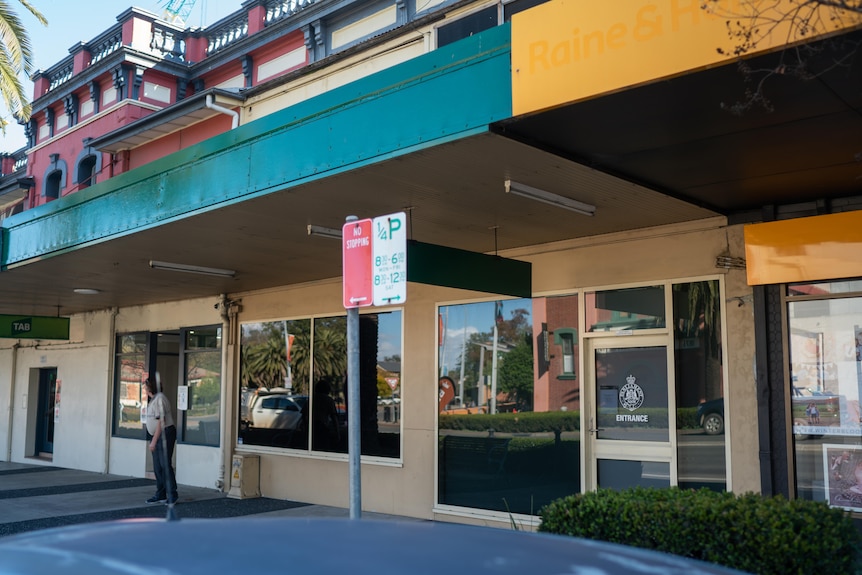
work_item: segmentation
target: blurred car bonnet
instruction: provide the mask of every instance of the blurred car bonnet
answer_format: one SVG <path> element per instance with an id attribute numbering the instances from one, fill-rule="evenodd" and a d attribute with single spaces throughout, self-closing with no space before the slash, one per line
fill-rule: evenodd
<path id="1" fill-rule="evenodd" d="M 83 573 L 89 575 L 129 573 L 209 575 L 216 573 L 282 574 L 288 573 L 340 575 L 344 573 L 378 575 L 404 574 L 417 575 L 461 574 L 530 575 L 553 574 L 616 575 L 640 573 L 655 575 L 732 575 L 740 572 L 676 556 L 596 541 L 552 535 L 445 523 L 311 518 L 242 518 L 227 519 L 127 520 L 50 529 L 0 539 L 0 574 L 64 574 Z M 277 544 L 259 547 L 260 537 Z"/>

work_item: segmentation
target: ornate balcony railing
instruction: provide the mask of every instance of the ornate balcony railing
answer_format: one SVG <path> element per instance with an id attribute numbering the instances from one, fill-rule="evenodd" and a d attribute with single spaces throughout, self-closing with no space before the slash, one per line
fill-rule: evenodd
<path id="1" fill-rule="evenodd" d="M 91 58 L 90 63 L 91 66 L 106 58 L 106 57 L 120 48 L 122 44 L 122 26 L 118 24 L 113 27 L 92 41 L 92 48 L 89 50 Z"/>
<path id="2" fill-rule="evenodd" d="M 299 12 L 315 3 L 318 0 L 271 0 L 265 3 L 266 8 L 265 25 L 270 25 L 276 22 Z"/>
<path id="3" fill-rule="evenodd" d="M 13 173 L 23 169 L 27 167 L 28 161 L 28 157 L 23 149 L 16 153 L 17 156 L 13 165 Z"/>
<path id="4" fill-rule="evenodd" d="M 70 56 L 54 67 L 54 69 L 49 75 L 49 90 L 51 90 L 71 79 L 73 75 L 73 58 Z"/>
<path id="5" fill-rule="evenodd" d="M 248 16 L 246 12 L 243 13 L 214 28 L 206 30 L 208 41 L 206 53 L 209 56 L 227 47 L 248 36 Z"/>
<path id="6" fill-rule="evenodd" d="M 164 57 L 169 56 L 177 60 L 185 61 L 185 38 L 182 32 L 175 30 L 156 24 L 154 25 L 150 43 L 150 47 L 154 54 Z"/>
<path id="7" fill-rule="evenodd" d="M 0 161 L 0 178 L 13 174 L 26 168 L 28 159 L 26 153 L 26 148 L 22 148 L 17 151 L 12 153 L 2 153 L 2 161 Z"/>

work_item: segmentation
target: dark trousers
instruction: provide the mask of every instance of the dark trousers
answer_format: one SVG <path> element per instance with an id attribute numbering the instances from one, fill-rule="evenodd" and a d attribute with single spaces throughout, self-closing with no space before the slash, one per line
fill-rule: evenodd
<path id="1" fill-rule="evenodd" d="M 175 473 L 172 463 L 172 459 L 176 440 L 176 426 L 168 426 L 164 430 L 162 435 L 157 442 L 156 449 L 152 452 L 153 460 L 153 467 L 156 480 L 156 496 L 160 498 L 166 498 L 170 502 L 176 502 L 178 497 Z"/>

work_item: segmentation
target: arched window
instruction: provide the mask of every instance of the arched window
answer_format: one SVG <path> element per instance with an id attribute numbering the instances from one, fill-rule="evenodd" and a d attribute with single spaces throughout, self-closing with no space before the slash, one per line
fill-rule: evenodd
<path id="1" fill-rule="evenodd" d="M 79 190 L 89 187 L 97 182 L 97 176 L 102 168 L 102 154 L 89 145 L 90 138 L 84 140 L 85 146 L 78 156 L 76 162 L 76 168 L 74 181 Z"/>
<path id="2" fill-rule="evenodd" d="M 83 189 L 95 183 L 97 156 L 91 155 L 86 157 L 78 163 L 77 169 L 76 182 L 78 186 L 78 189 Z"/>
<path id="3" fill-rule="evenodd" d="M 63 175 L 61 171 L 57 170 L 50 173 L 45 181 L 44 196 L 48 199 L 55 199 L 59 198 Z"/>
<path id="4" fill-rule="evenodd" d="M 59 154 L 50 154 L 50 164 L 46 170 L 44 175 L 42 195 L 47 199 L 56 199 L 60 197 L 60 192 L 66 185 L 67 163 L 63 160 L 59 159 Z"/>

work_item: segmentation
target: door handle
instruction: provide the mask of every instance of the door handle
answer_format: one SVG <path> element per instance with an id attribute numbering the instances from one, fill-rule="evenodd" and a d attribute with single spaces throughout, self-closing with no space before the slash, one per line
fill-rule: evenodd
<path id="1" fill-rule="evenodd" d="M 587 431 L 590 433 L 596 433 L 600 431 L 604 431 L 606 429 L 602 428 L 594 428 Z"/>

